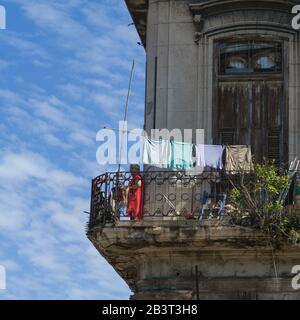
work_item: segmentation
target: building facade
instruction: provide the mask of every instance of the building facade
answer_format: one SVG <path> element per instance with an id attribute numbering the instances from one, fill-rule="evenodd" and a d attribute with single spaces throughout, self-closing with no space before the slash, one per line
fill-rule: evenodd
<path id="1" fill-rule="evenodd" d="M 204 129 L 206 144 L 237 144 L 250 145 L 256 161 L 260 161 L 264 158 L 275 159 L 278 164 L 285 165 L 300 153 L 300 33 L 292 28 L 292 7 L 299 1 L 285 0 L 136 0 L 125 0 L 146 51 L 147 59 L 145 113 L 145 128 L 149 133 L 151 129 Z M 260 234 L 248 229 L 230 226 L 226 221 L 208 221 L 188 220 L 181 216 L 163 215 L 157 220 L 154 213 L 148 212 L 148 218 L 137 222 L 128 221 L 111 224 L 89 223 L 88 237 L 99 251 L 127 283 L 133 292 L 132 299 L 300 299 L 300 292 L 291 287 L 292 267 L 300 263 L 300 255 L 297 247 L 288 246 L 274 253 Z M 194 188 L 197 184 L 197 176 L 192 183 L 190 177 L 187 183 L 181 180 L 181 187 Z M 156 178 L 151 182 L 162 187 L 167 186 Z M 190 204 L 192 200 L 183 198 L 184 190 L 180 197 Z M 157 197 L 151 200 L 152 204 L 161 200 Z M 91 212 L 95 211 L 92 198 Z M 165 183 L 171 184 L 171 180 L 166 178 Z"/>
<path id="2" fill-rule="evenodd" d="M 145 115 L 145 124 L 148 131 L 154 128 L 205 129 L 205 143 L 240 144 L 250 144 L 258 162 L 264 158 L 274 158 L 279 162 L 286 163 L 298 155 L 300 146 L 298 139 L 300 125 L 299 108 L 299 32 L 292 29 L 292 7 L 298 2 L 281 0 L 269 1 L 250 1 L 246 0 L 236 1 L 192 1 L 188 0 L 166 1 L 126 1 L 146 48 L 147 58 L 147 87 Z"/>

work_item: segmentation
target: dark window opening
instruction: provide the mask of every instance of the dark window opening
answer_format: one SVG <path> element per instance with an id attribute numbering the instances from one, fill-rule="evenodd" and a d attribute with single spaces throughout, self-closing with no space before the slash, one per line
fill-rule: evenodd
<path id="1" fill-rule="evenodd" d="M 282 45 L 278 42 L 262 42 L 251 40 L 252 41 L 230 42 L 224 42 L 220 44 L 220 49 L 219 72 L 221 75 L 238 74 L 268 73 L 277 73 L 282 72 Z"/>

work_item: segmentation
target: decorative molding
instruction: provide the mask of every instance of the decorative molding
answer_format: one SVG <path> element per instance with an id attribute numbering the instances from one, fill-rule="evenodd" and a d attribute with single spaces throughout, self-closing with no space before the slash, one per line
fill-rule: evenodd
<path id="1" fill-rule="evenodd" d="M 193 21 L 195 25 L 196 30 L 195 33 L 194 38 L 195 36 L 195 43 L 198 44 L 201 39 L 203 34 L 202 32 L 204 25 L 204 20 L 202 15 L 200 14 L 195 14 L 193 18 Z"/>
<path id="2" fill-rule="evenodd" d="M 294 4 L 298 3 L 298 0 L 200 0 L 196 1 L 190 1 L 189 6 L 192 12 L 196 12 L 198 11 L 215 12 L 220 9 L 221 10 L 231 9 L 235 10 L 237 8 L 253 8 L 260 9 L 264 8 L 266 9 L 271 8 L 276 10 L 285 11 L 290 11 L 290 10 Z"/>
<path id="3" fill-rule="evenodd" d="M 225 14 L 232 14 L 233 17 L 237 11 L 244 11 L 246 16 L 248 11 L 260 13 L 269 11 L 274 12 L 279 12 L 290 17 L 292 5 L 295 3 L 295 0 L 250 0 L 199 0 L 195 1 L 190 1 L 188 5 L 193 17 L 193 21 L 195 26 L 195 42 L 197 45 L 204 35 L 211 34 L 233 29 L 243 29 L 246 27 L 258 26 L 280 30 L 290 33 L 295 33 L 290 24 L 281 24 L 273 20 L 271 12 L 269 15 L 263 13 L 261 21 L 249 21 L 245 19 L 244 21 L 228 22 L 221 24 L 214 25 L 213 19 L 218 18 L 221 22 L 221 17 Z M 210 23 L 204 23 L 209 20 L 210 20 Z"/>

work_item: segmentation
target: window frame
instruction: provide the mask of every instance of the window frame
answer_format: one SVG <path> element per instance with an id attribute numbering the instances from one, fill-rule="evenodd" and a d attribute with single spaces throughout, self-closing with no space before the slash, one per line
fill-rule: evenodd
<path id="1" fill-rule="evenodd" d="M 284 63 L 284 47 L 282 41 L 271 40 L 261 39 L 258 40 L 254 39 L 250 39 L 244 38 L 231 40 L 225 39 L 218 41 L 218 60 L 217 77 L 244 77 L 253 76 L 276 75 L 282 75 L 283 71 Z M 230 72 L 226 72 L 226 55 L 224 60 L 222 54 L 222 46 L 231 45 L 240 45 L 238 44 L 248 46 L 247 59 L 247 68 L 243 69 L 246 71 L 236 72 L 234 71 Z M 279 68 L 275 68 L 275 70 L 269 70 L 263 69 L 263 71 L 256 71 L 254 67 L 255 63 L 255 57 L 260 53 L 253 53 L 253 48 L 256 43 L 259 44 L 259 43 L 269 45 L 274 48 L 270 53 L 275 55 L 278 54 L 280 55 L 280 61 Z M 241 59 L 245 59 L 245 53 L 243 58 L 237 51 L 236 58 L 241 57 Z"/>

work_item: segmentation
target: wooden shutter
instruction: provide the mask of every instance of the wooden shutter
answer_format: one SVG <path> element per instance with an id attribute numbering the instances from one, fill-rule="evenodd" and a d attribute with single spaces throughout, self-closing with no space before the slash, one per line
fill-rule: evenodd
<path id="1" fill-rule="evenodd" d="M 275 160 L 277 165 L 280 163 L 280 136 L 281 130 L 279 129 L 270 129 L 268 132 L 268 151 L 267 155 L 269 160 Z"/>

